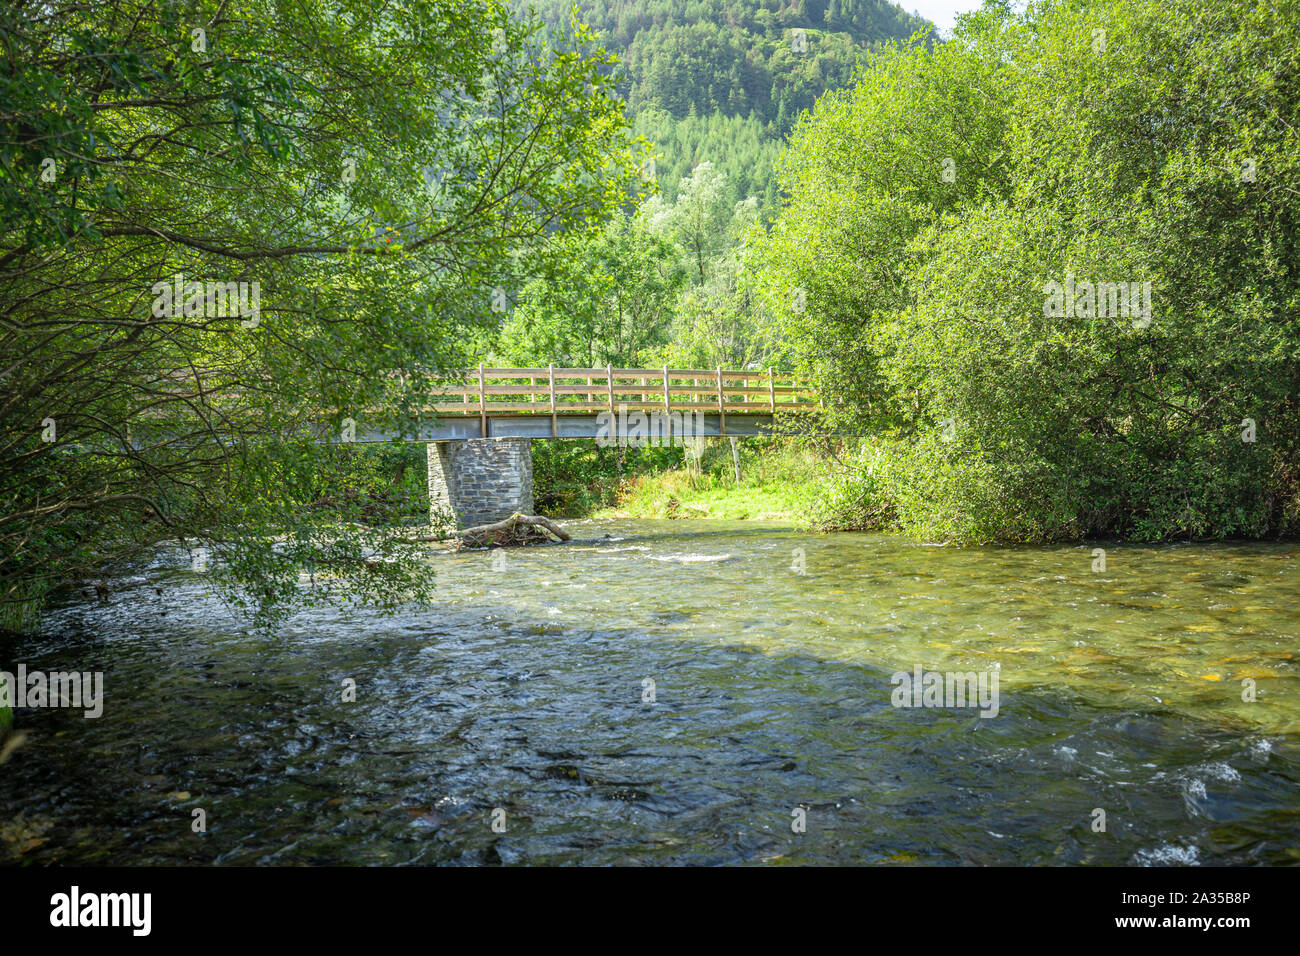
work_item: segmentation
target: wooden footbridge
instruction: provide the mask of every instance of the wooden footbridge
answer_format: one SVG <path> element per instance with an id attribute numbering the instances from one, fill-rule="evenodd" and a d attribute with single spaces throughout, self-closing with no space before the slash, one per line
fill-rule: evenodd
<path id="1" fill-rule="evenodd" d="M 610 433 L 611 419 L 619 423 L 620 434 L 635 413 L 666 422 L 673 433 L 700 436 L 754 436 L 770 432 L 778 416 L 818 408 L 810 389 L 789 374 L 768 370 L 644 368 L 497 368 L 481 366 L 449 375 L 431 394 L 436 423 L 420 431 L 423 441 L 510 437 L 533 438 L 593 438 Z M 690 424 L 673 426 L 689 414 Z"/>
<path id="2" fill-rule="evenodd" d="M 402 438 L 427 443 L 428 483 L 431 518 L 436 524 L 449 513 L 461 526 L 478 526 L 533 511 L 532 438 L 595 439 L 598 445 L 688 445 L 698 454 L 702 447 L 694 438 L 759 436 L 775 431 L 781 419 L 819 407 L 810 389 L 789 374 L 758 370 L 646 368 L 499 368 L 479 367 L 443 376 L 430 391 L 420 427 Z M 355 431 L 346 441 L 392 441 L 383 428 L 354 423 Z"/>

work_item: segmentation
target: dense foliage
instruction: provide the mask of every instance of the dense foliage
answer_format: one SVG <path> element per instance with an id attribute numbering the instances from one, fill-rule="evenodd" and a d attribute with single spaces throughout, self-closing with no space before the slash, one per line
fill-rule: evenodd
<path id="1" fill-rule="evenodd" d="M 492 0 L 404 0 L 394 3 L 251 0 L 20 2 L 0 7 L 0 371 L 0 617 L 21 624 L 51 586 L 88 575 L 165 537 L 208 547 L 218 572 L 267 624 L 293 602 L 325 591 L 385 605 L 428 592 L 414 548 L 388 532 L 403 507 L 362 516 L 331 491 L 323 468 L 366 469 L 314 442 L 414 429 L 432 373 L 464 363 L 496 329 L 493 293 L 546 268 L 560 237 L 600 222 L 637 193 L 642 161 L 607 78 L 613 62 L 581 23 L 566 21 L 560 37 Z M 314 593 L 298 586 L 305 573 L 323 585 Z"/>
<path id="2" fill-rule="evenodd" d="M 390 605 L 430 593 L 413 544 L 394 530 L 423 519 L 418 445 L 362 451 L 320 444 L 414 431 L 434 374 L 467 364 L 801 368 L 825 397 L 830 430 L 872 436 L 839 452 L 848 466 L 825 490 L 820 526 L 887 528 L 960 541 L 1255 536 L 1300 532 L 1300 289 L 1298 285 L 1297 0 L 1217 6 L 1202 0 L 1042 0 L 1020 13 L 991 0 L 943 45 L 906 40 L 918 23 L 881 2 L 629 4 L 587 10 L 625 62 L 555 0 L 531 18 L 495 0 L 407 0 L 394 4 L 115 0 L 88 6 L 69 1 L 0 7 L 0 216 L 0 624 L 24 624 L 51 586 L 89 576 L 166 538 L 209 548 L 230 593 L 270 624 L 296 601 L 326 595 Z M 681 459 L 681 448 L 631 454 L 555 448 L 538 451 L 539 504 L 569 513 L 609 502 L 613 482 Z M 727 454 L 713 452 L 713 481 L 725 482 Z"/>
<path id="3" fill-rule="evenodd" d="M 760 229 L 754 198 L 732 204 L 727 197 L 726 178 L 709 163 L 702 163 L 680 183 L 675 202 L 651 195 L 631 215 L 615 215 L 601 227 L 570 235 L 557 244 L 565 253 L 521 287 L 490 353 L 490 364 L 536 367 L 552 364 L 582 367 L 766 367 L 773 351 L 764 329 L 767 313 L 744 266 L 744 241 Z"/>
<path id="4" fill-rule="evenodd" d="M 874 434 L 852 473 L 826 503 L 826 526 L 890 526 L 958 540 L 1037 540 L 1111 534 L 1147 539 L 1293 533 L 1300 530 L 1300 282 L 1299 22 L 1295 2 L 1216 4 L 1198 0 L 1050 0 L 1016 15 L 998 1 L 962 21 L 953 44 L 877 56 L 851 90 L 829 93 L 796 130 L 780 175 L 792 198 L 761 249 L 765 290 L 789 357 L 805 367 L 832 403 L 833 425 Z"/>

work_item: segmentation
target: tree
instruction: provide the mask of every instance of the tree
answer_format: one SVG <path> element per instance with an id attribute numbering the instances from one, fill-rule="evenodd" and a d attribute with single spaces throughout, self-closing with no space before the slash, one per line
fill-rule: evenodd
<path id="1" fill-rule="evenodd" d="M 967 540 L 1038 540 L 1114 533 L 1146 539 L 1285 533 L 1300 528 L 1300 407 L 1300 287 L 1296 273 L 1300 183 L 1296 18 L 1245 5 L 1219 9 L 1194 0 L 1096 0 L 1037 4 L 1021 18 L 999 1 L 960 21 L 953 43 L 932 50 L 897 51 L 876 58 L 853 91 L 827 95 L 797 129 L 781 176 L 792 201 L 760 248 L 766 298 L 779 318 L 777 334 L 815 379 L 835 416 L 876 434 L 871 478 L 907 530 Z"/>
<path id="2" fill-rule="evenodd" d="M 689 177 L 683 177 L 679 185 L 676 201 L 666 205 L 654 197 L 648 201 L 646 212 L 651 228 L 662 235 L 669 236 L 685 250 L 694 284 L 704 284 L 715 262 L 727 247 L 728 232 L 734 212 L 725 199 L 725 177 L 716 171 L 710 161 L 700 162 Z"/>
<path id="3" fill-rule="evenodd" d="M 622 216 L 587 235 L 573 236 L 562 243 L 566 254 L 557 258 L 553 268 L 526 287 L 503 330 L 498 351 L 503 360 L 531 366 L 553 363 L 573 367 L 638 367 L 648 353 L 664 344 L 676 299 L 685 279 L 680 250 L 650 230 L 644 216 Z"/>
<path id="4" fill-rule="evenodd" d="M 0 605 L 31 608 L 51 588 L 167 537 L 203 543 L 222 557 L 221 578 L 269 624 L 293 602 L 329 592 L 386 604 L 428 591 L 412 551 L 389 533 L 311 511 L 324 451 L 312 439 L 376 427 L 411 432 L 420 417 L 432 374 L 460 363 L 491 328 L 493 290 L 545 262 L 562 235 L 587 228 L 631 196 L 638 158 L 607 75 L 613 63 L 580 22 L 554 37 L 492 0 L 406 0 L 389 4 L 247 1 L 237 9 L 219 0 L 178 3 L 13 3 L 0 10 L 0 81 L 5 107 L 0 114 L 0 364 L 6 381 L 0 407 Z M 297 583 L 300 571 L 327 572 L 333 584 L 304 592 Z M 242 309 L 216 297 L 242 289 Z"/>
<path id="5" fill-rule="evenodd" d="M 732 260 L 719 269 L 706 283 L 686 290 L 676 306 L 671 338 L 655 358 L 654 364 L 685 368 L 768 369 L 773 352 L 765 334 L 768 327 L 761 300 L 750 289 L 739 261 Z"/>

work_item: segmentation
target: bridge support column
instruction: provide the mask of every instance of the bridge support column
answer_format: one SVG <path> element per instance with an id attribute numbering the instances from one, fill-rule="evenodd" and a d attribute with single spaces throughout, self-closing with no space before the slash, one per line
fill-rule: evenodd
<path id="1" fill-rule="evenodd" d="M 459 527 L 469 527 L 501 520 L 516 512 L 532 515 L 534 507 L 531 439 L 511 437 L 432 442 L 427 444 L 428 480 L 431 521 L 437 524 L 439 515 L 453 514 Z"/>

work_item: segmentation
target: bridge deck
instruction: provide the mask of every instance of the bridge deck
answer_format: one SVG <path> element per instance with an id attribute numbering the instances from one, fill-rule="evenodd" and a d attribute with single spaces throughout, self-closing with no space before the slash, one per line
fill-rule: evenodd
<path id="1" fill-rule="evenodd" d="M 558 415 L 554 422 L 547 416 L 489 416 L 486 421 L 486 436 L 483 432 L 484 421 L 476 417 L 440 417 L 435 423 L 423 426 L 413 435 L 406 433 L 401 436 L 404 440 L 421 442 L 452 441 L 485 437 L 495 438 L 512 437 L 578 439 L 591 439 L 614 434 L 598 414 L 582 414 Z M 698 415 L 692 422 L 690 434 L 694 436 L 719 436 L 750 437 L 773 433 L 776 419 L 771 415 L 727 415 L 724 428 L 720 416 L 715 413 Z M 358 422 L 352 442 L 388 442 L 396 437 L 392 431 Z M 671 430 L 673 437 L 680 437 L 683 431 L 675 422 Z M 339 439 L 332 434 L 323 440 L 336 444 Z"/>

